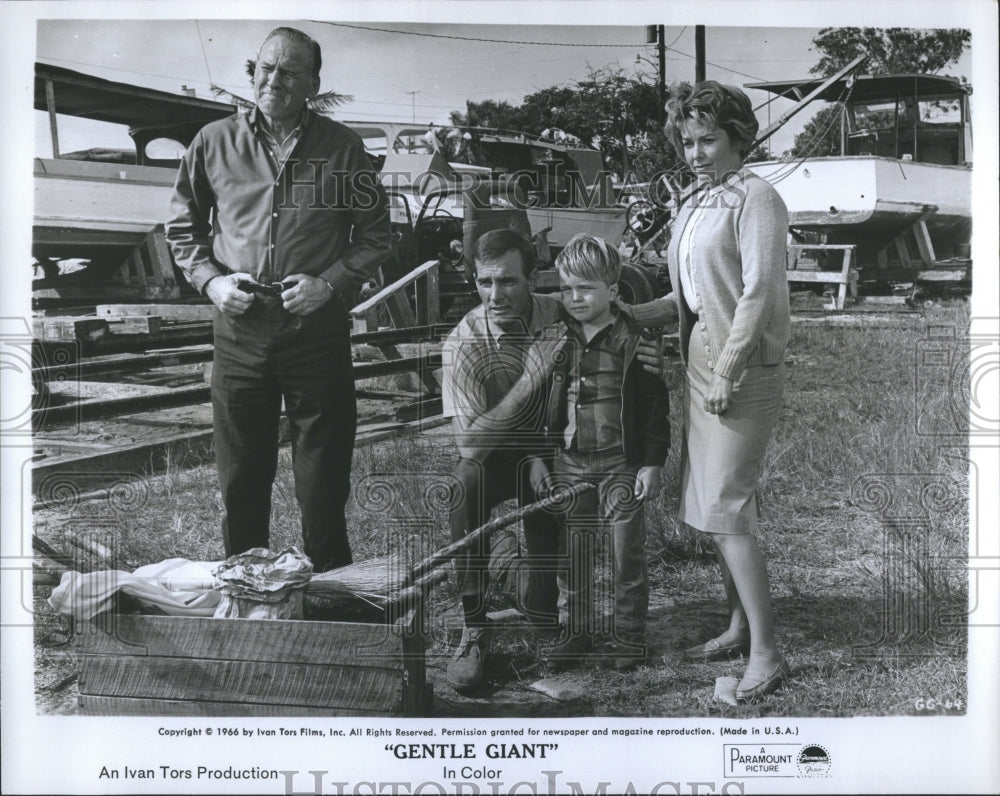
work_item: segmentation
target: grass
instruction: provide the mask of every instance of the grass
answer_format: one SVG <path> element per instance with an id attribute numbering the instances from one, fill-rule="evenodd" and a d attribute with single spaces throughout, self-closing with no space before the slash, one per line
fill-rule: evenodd
<path id="1" fill-rule="evenodd" d="M 968 469 L 963 457 L 963 430 L 952 409 L 962 367 L 926 369 L 920 356 L 929 324 L 967 328 L 968 305 L 956 300 L 915 315 L 887 315 L 842 327 L 826 321 L 793 324 L 784 408 L 768 453 L 760 488 L 763 508 L 759 532 L 772 583 L 780 640 L 794 672 L 789 686 L 760 705 L 735 708 L 712 699 L 716 677 L 741 675 L 744 661 L 700 665 L 682 664 L 675 652 L 720 631 L 725 623 L 723 595 L 717 567 L 703 537 L 677 524 L 681 421 L 679 389 L 674 390 L 672 421 L 675 432 L 662 493 L 647 510 L 647 545 L 651 590 L 651 664 L 627 676 L 585 667 L 576 674 L 588 697 L 583 705 L 566 707 L 567 714 L 667 716 L 832 716 L 921 714 L 920 697 L 965 702 L 966 631 L 961 621 L 948 625 L 947 615 L 964 616 L 967 609 Z M 355 451 L 353 496 L 348 511 L 356 560 L 364 560 L 414 542 L 426 552 L 449 541 L 444 486 L 456 455 L 448 434 L 399 438 Z M 220 503 L 213 467 L 201 466 L 146 479 L 142 507 L 117 510 L 104 500 L 80 504 L 72 515 L 54 508 L 36 513 L 36 533 L 66 550 L 65 535 L 96 528 L 116 541 L 124 558 L 139 564 L 174 556 L 205 560 L 221 559 Z M 497 658 L 490 673 L 501 686 L 497 698 L 526 698 L 527 684 L 545 674 L 538 660 L 543 631 L 509 628 L 497 634 Z M 72 655 L 57 619 L 36 599 L 36 638 L 40 686 L 60 684 L 72 669 Z M 461 627 L 457 598 L 450 578 L 432 596 L 429 663 L 440 672 Z M 283 451 L 273 495 L 272 548 L 301 543 L 288 451 Z M 510 607 L 510 596 L 494 589 L 493 608 Z"/>

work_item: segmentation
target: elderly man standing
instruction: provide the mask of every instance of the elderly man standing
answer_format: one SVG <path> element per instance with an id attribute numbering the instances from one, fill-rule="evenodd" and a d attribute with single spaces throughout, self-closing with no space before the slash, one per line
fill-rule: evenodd
<path id="1" fill-rule="evenodd" d="M 209 124 L 200 131 L 181 162 L 165 233 L 175 259 L 192 285 L 215 304 L 212 388 L 216 455 L 224 506 L 223 533 L 226 556 L 268 544 L 272 485 L 277 466 L 278 434 L 282 398 L 291 428 L 296 496 L 301 509 L 304 547 L 317 573 L 352 562 L 345 521 L 356 421 L 356 411 L 347 310 L 356 288 L 373 274 L 391 247 L 386 199 L 359 137 L 343 125 L 317 115 L 305 105 L 320 87 L 321 50 L 317 42 L 301 31 L 281 26 L 270 33 L 260 49 L 254 75 L 255 107 L 249 112 Z"/>
<path id="2" fill-rule="evenodd" d="M 487 522 L 493 507 L 514 497 L 522 505 L 534 502 L 548 475 L 541 424 L 546 374 L 543 365 L 526 374 L 525 356 L 532 343 L 560 316 L 561 303 L 556 297 L 532 294 L 536 279 L 536 254 L 532 242 L 515 230 L 503 229 L 484 233 L 472 250 L 476 284 L 482 303 L 468 313 L 450 334 L 443 347 L 443 414 L 451 419 L 460 458 L 454 471 L 456 495 L 449 518 L 454 541 Z M 472 691 L 484 683 L 491 638 L 484 601 L 491 573 L 518 585 L 521 607 L 534 622 L 556 624 L 557 583 L 555 578 L 559 527 L 554 515 L 541 513 L 523 522 L 528 556 L 519 559 L 516 538 L 507 533 L 493 540 L 492 554 L 482 545 L 455 560 L 465 625 L 460 645 L 447 669 L 448 682 L 458 691 Z"/>

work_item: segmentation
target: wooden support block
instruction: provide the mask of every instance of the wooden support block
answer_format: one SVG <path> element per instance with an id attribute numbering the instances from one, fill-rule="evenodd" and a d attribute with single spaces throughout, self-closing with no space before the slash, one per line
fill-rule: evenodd
<path id="1" fill-rule="evenodd" d="M 86 318 L 33 318 L 33 331 L 35 339 L 56 342 L 91 342 L 104 338 L 109 333 L 107 320 L 88 317 Z"/>
<path id="2" fill-rule="evenodd" d="M 180 291 L 174 274 L 173 265 L 165 239 L 162 225 L 157 225 L 125 259 L 111 279 L 111 284 L 127 290 L 124 298 L 143 300 L 180 298 Z M 101 293 L 102 297 L 121 294 Z"/>
<path id="3" fill-rule="evenodd" d="M 817 284 L 837 284 L 838 288 L 833 307 L 839 310 L 844 309 L 849 288 L 853 297 L 857 296 L 858 273 L 851 267 L 856 246 L 850 244 L 794 244 L 789 246 L 785 262 L 798 263 L 804 262 L 803 251 L 838 251 L 842 254 L 841 271 L 825 271 L 790 268 L 786 270 L 786 279 L 790 282 L 803 282 Z M 816 262 L 818 267 L 818 262 L 811 259 L 808 262 Z"/>

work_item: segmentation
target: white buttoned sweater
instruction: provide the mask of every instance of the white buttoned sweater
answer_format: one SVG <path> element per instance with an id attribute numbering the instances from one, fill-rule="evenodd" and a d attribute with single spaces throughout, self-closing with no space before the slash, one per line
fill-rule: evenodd
<path id="1" fill-rule="evenodd" d="M 668 268 L 673 291 L 663 298 L 632 307 L 633 320 L 644 326 L 659 326 L 676 319 L 679 325 L 682 356 L 686 356 L 692 323 L 700 323 L 707 346 L 708 364 L 715 373 L 737 381 L 747 366 L 781 363 L 790 333 L 789 295 L 786 274 L 786 249 L 789 215 L 782 199 L 770 184 L 745 169 L 728 178 L 724 187 L 702 210 L 702 216 L 690 240 L 695 282 L 701 302 L 701 313 L 696 317 L 688 312 L 681 293 L 679 245 L 681 234 L 702 192 L 689 199 L 679 212 L 668 249 Z"/>

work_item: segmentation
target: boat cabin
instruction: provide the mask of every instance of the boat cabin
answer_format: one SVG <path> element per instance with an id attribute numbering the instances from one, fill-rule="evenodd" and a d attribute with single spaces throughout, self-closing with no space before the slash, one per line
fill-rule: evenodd
<path id="1" fill-rule="evenodd" d="M 49 64 L 35 63 L 34 109 L 48 113 L 52 142 L 53 158 L 176 168 L 182 155 L 198 131 L 207 123 L 233 114 L 237 110 L 233 105 L 187 95 L 152 89 L 107 80 Z M 125 126 L 135 145 L 134 153 L 105 149 L 91 149 L 76 153 L 61 153 L 59 137 L 58 115 L 87 119 Z"/>
<path id="2" fill-rule="evenodd" d="M 965 165 L 972 161 L 971 128 L 969 110 L 969 89 L 956 78 L 936 75 L 902 74 L 894 75 L 858 76 L 837 81 L 816 97 L 821 101 L 842 102 L 840 148 L 840 156 L 875 156 L 943 165 Z M 764 90 L 796 101 L 821 85 L 823 78 L 812 80 L 783 81 L 747 84 L 748 88 Z"/>

